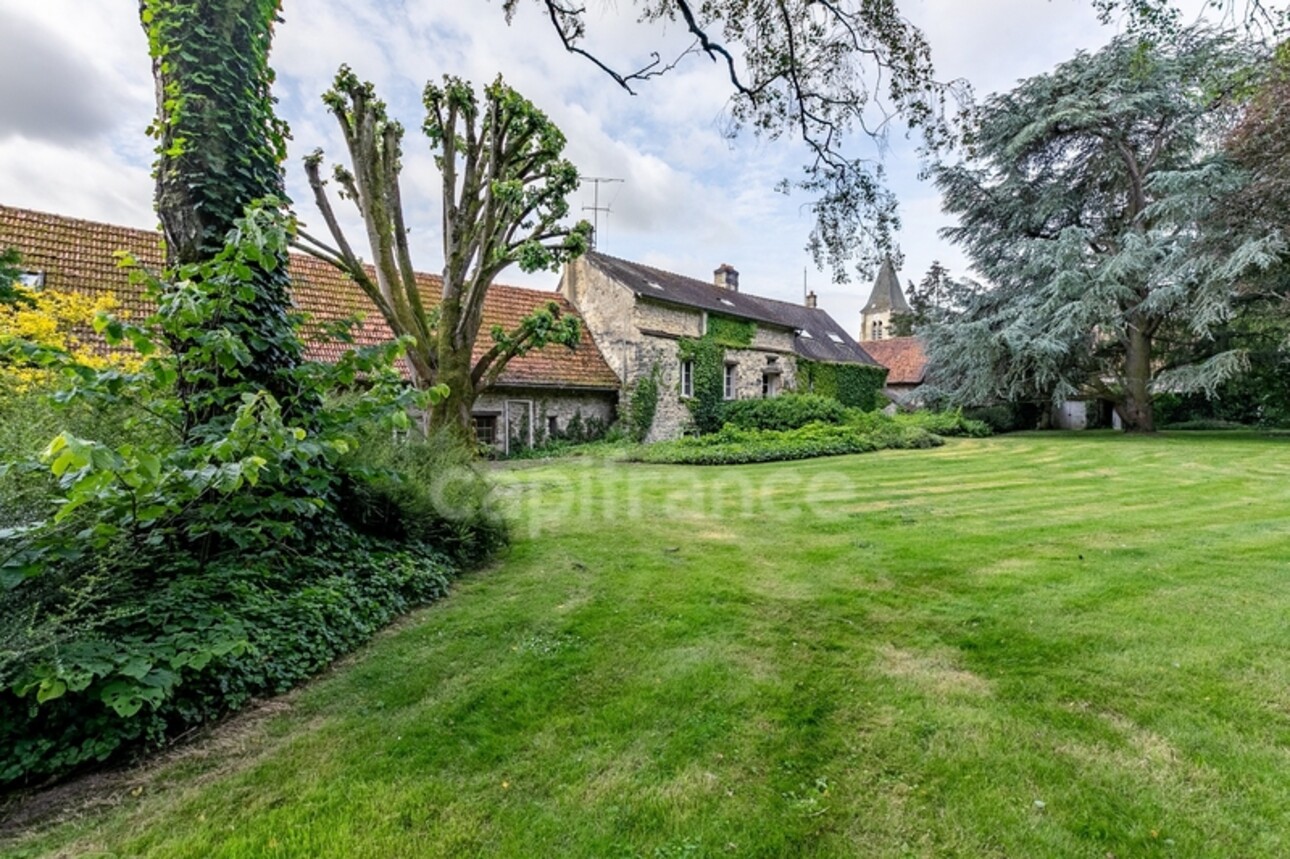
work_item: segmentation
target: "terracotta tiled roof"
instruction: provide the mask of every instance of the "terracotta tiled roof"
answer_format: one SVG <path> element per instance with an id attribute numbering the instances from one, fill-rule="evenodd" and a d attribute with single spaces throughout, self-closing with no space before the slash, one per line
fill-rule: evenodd
<path id="1" fill-rule="evenodd" d="M 928 362 L 923 343 L 920 338 L 911 336 L 892 338 L 875 341 L 864 341 L 859 345 L 880 364 L 888 368 L 887 385 L 919 385 L 924 381 Z"/>
<path id="2" fill-rule="evenodd" d="M 92 294 L 110 291 L 136 318 L 150 312 L 146 301 L 115 262 L 113 252 L 127 249 L 146 266 L 160 268 L 164 257 L 163 239 L 159 233 L 70 218 L 0 205 L 0 248 L 17 247 L 22 256 L 22 268 L 44 273 L 46 288 Z M 352 331 L 359 345 L 374 345 L 394 339 L 391 330 L 360 289 L 336 269 L 311 257 L 293 253 L 289 263 L 294 303 L 317 324 L 363 314 L 364 320 Z M 616 389 L 620 383 L 583 325 L 582 340 L 574 351 L 562 346 L 551 346 L 511 360 L 497 385 Z M 574 307 L 558 293 L 495 284 L 488 291 L 476 356 L 493 345 L 488 332 L 495 323 L 509 330 L 534 309 L 554 300 L 565 314 L 578 315 Z M 344 346 L 327 342 L 306 342 L 308 356 L 325 360 L 337 357 Z M 435 275 L 417 275 L 425 298 L 437 298 L 441 291 L 441 279 Z"/>

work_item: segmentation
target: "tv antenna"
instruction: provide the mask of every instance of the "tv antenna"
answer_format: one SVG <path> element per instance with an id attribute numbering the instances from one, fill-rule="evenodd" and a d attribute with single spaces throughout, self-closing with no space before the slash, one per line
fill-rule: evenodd
<path id="1" fill-rule="evenodd" d="M 583 181 L 592 183 L 594 187 L 593 196 L 593 207 L 582 206 L 582 211 L 593 211 L 593 231 L 591 245 L 592 250 L 598 247 L 599 232 L 598 219 L 599 213 L 603 211 L 608 216 L 612 210 L 608 204 L 602 208 L 599 204 L 599 188 L 602 183 L 624 183 L 625 179 L 606 177 L 583 177 Z"/>

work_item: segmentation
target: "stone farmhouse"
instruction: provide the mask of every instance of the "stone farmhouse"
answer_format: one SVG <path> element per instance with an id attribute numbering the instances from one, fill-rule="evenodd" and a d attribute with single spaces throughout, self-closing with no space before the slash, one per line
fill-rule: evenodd
<path id="1" fill-rule="evenodd" d="M 782 391 L 800 389 L 798 374 L 799 361 L 877 366 L 871 357 L 809 295 L 804 306 L 739 292 L 739 272 L 727 264 L 716 269 L 711 283 L 598 253 L 593 251 L 566 267 L 559 290 L 578 310 L 620 383 L 629 390 L 641 379 L 657 371 L 660 391 L 656 414 L 646 441 L 674 438 L 685 432 L 692 421 L 686 400 L 694 396 L 696 366 L 679 349 L 681 341 L 702 339 L 721 321 L 735 321 L 751 333 L 745 344 L 724 350 L 723 397 L 728 400 L 774 396 Z"/>
<path id="2" fill-rule="evenodd" d="M 555 300 L 563 313 L 583 319 L 582 341 L 573 349 L 554 345 L 511 360 L 496 384 L 481 394 L 474 407 L 474 426 L 480 441 L 508 452 L 513 444 L 529 445 L 567 430 L 573 421 L 612 423 L 621 393 L 657 368 L 660 396 L 649 441 L 682 435 L 693 423 L 686 400 L 693 396 L 695 368 L 678 347 L 683 340 L 702 338 L 725 320 L 750 333 L 745 344 L 724 350 L 724 399 L 774 396 L 799 387 L 799 363 L 878 365 L 809 295 L 804 306 L 741 293 L 738 271 L 723 264 L 710 283 L 593 252 L 567 267 L 556 292 L 495 284 L 489 291 L 484 312 L 483 331 L 496 324 L 508 329 L 534 309 Z M 0 247 L 16 247 L 23 257 L 24 279 L 33 286 L 90 294 L 113 293 L 125 313 L 138 318 L 150 312 L 145 298 L 114 260 L 116 250 L 129 251 L 145 266 L 160 269 L 165 255 L 160 232 L 128 228 L 0 205 Z M 329 323 L 359 316 L 362 322 L 351 332 L 359 346 L 388 342 L 394 335 L 360 290 L 337 270 L 309 256 L 292 254 L 289 261 L 294 305 L 305 315 L 306 357 L 333 360 L 346 346 L 309 333 Z M 421 274 L 422 293 L 432 295 L 442 287 L 437 275 Z M 491 345 L 485 333 L 475 347 L 480 354 Z"/>

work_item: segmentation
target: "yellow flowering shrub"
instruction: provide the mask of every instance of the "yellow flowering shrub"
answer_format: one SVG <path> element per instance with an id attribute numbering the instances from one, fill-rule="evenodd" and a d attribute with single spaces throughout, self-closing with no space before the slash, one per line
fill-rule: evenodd
<path id="1" fill-rule="evenodd" d="M 136 353 L 120 349 L 109 349 L 92 329 L 93 321 L 99 313 L 119 313 L 120 304 L 112 293 L 95 296 L 49 289 L 37 290 L 14 283 L 13 291 L 19 296 L 30 300 L 0 304 L 0 341 L 11 338 L 22 339 L 65 351 L 80 363 L 99 369 L 115 366 L 127 370 L 137 369 L 143 359 Z M 0 362 L 0 389 L 23 393 L 51 382 L 51 372 L 44 369 Z"/>

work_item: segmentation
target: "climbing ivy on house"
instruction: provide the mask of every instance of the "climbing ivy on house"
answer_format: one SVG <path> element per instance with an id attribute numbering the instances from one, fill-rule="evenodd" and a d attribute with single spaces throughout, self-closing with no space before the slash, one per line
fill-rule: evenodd
<path id="1" fill-rule="evenodd" d="M 725 348 L 746 348 L 751 345 L 756 329 L 755 323 L 718 314 L 708 314 L 705 334 L 700 338 L 682 338 L 679 342 L 679 358 L 693 362 L 693 396 L 685 402 L 691 412 L 695 427 L 701 435 L 719 431 L 723 424 Z"/>
<path id="2" fill-rule="evenodd" d="M 651 367 L 649 373 L 641 377 L 629 389 L 624 414 L 624 419 L 629 437 L 638 443 L 644 441 L 652 428 L 657 410 L 660 388 L 660 368 L 656 361 Z"/>
<path id="3" fill-rule="evenodd" d="M 751 345 L 756 331 L 756 324 L 750 321 L 732 318 L 717 314 L 709 314 L 707 320 L 707 331 L 705 336 L 721 346 L 735 348 L 746 348 Z"/>
<path id="4" fill-rule="evenodd" d="M 724 399 L 724 367 L 725 349 L 710 333 L 700 338 L 683 338 L 677 342 L 680 360 L 693 362 L 692 396 L 684 402 L 691 412 L 695 427 L 700 434 L 714 433 L 722 427 L 722 410 Z"/>
<path id="5" fill-rule="evenodd" d="M 869 411 L 878 408 L 887 374 L 887 368 L 866 365 L 825 363 L 799 359 L 797 365 L 797 383 L 799 390 L 833 398 L 847 406 Z"/>

